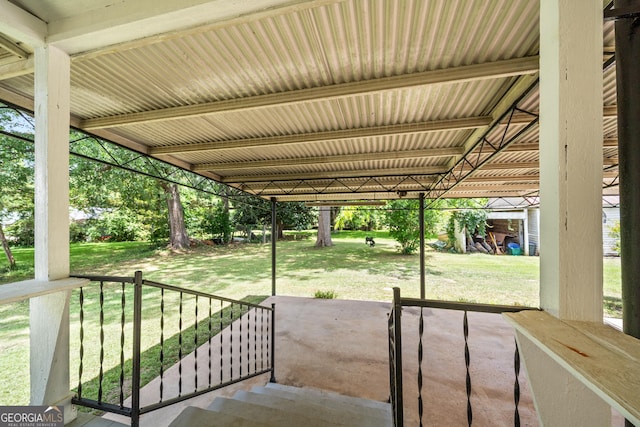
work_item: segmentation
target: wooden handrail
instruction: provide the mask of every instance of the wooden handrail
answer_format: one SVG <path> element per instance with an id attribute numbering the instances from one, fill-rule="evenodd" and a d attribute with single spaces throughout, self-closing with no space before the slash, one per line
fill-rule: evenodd
<path id="1" fill-rule="evenodd" d="M 544 311 L 525 311 L 517 313 L 504 313 L 504 318 L 513 325 L 516 330 L 534 343 L 543 351 L 579 381 L 636 425 L 640 425 L 640 341 L 614 328 L 599 322 L 589 322 L 561 320 Z"/>

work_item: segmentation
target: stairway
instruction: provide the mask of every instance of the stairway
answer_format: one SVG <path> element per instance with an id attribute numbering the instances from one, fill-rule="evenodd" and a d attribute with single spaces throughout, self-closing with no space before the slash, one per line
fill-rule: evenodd
<path id="1" fill-rule="evenodd" d="M 248 427 L 301 426 L 308 427 L 331 426 L 347 426 L 388 427 L 392 425 L 391 409 L 390 404 L 376 401 L 346 396 L 317 390 L 287 386 L 269 382 L 265 387 L 254 387 L 249 391 L 240 390 L 231 398 L 217 397 L 207 409 L 188 407 L 171 423 L 169 427 L 187 427 L 191 426 L 212 427 Z"/>

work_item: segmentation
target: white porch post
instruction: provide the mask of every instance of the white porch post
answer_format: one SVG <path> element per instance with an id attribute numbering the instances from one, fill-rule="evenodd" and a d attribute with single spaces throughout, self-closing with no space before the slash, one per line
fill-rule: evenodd
<path id="1" fill-rule="evenodd" d="M 541 47 L 540 68 L 540 169 L 541 239 L 545 243 L 541 255 L 541 305 L 545 310 L 562 319 L 592 321 L 602 321 L 602 234 L 601 229 L 603 136 L 602 119 L 603 98 L 602 67 L 602 31 L 603 19 L 602 2 L 598 0 L 542 0 L 540 30 Z"/>
<path id="2" fill-rule="evenodd" d="M 540 299 L 542 308 L 560 319 L 602 322 L 602 248 L 601 215 L 602 179 L 602 86 L 603 13 L 601 0 L 541 0 L 540 27 L 541 54 L 540 59 L 540 183 L 541 218 L 540 239 L 544 246 L 540 250 Z M 541 425 L 610 425 L 610 407 L 520 333 L 517 337 L 531 384 Z"/>
<path id="3" fill-rule="evenodd" d="M 69 220 L 68 203 L 69 197 L 68 178 L 69 160 L 68 143 L 70 119 L 70 59 L 66 53 L 53 46 L 46 46 L 35 49 L 35 117 L 36 121 L 35 144 L 35 279 L 49 281 L 69 277 Z M 73 416 L 71 412 L 69 378 L 69 309 L 70 291 L 63 291 L 30 299 L 30 341 L 31 405 L 65 405 L 65 421 L 70 421 Z"/>
<path id="4" fill-rule="evenodd" d="M 523 225 L 523 246 L 524 244 L 523 253 L 526 256 L 532 255 L 530 254 L 529 245 L 529 211 L 526 207 L 524 210 Z"/>

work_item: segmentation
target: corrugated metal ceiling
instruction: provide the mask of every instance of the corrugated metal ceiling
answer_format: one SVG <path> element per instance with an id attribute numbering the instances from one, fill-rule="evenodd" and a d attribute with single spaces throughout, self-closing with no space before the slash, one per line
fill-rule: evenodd
<path id="1" fill-rule="evenodd" d="M 429 191 L 440 175 L 446 173 L 492 124 L 502 97 L 519 95 L 536 77 L 536 66 L 514 65 L 514 61 L 538 61 L 539 3 L 531 0 L 346 0 L 223 25 L 201 27 L 73 57 L 71 79 L 71 109 L 80 126 L 90 132 L 99 129 L 148 148 L 150 155 L 172 162 L 186 162 L 192 170 L 264 197 L 277 196 L 280 200 L 381 199 L 398 197 L 398 191 L 407 191 L 409 197 Z M 494 154 L 485 147 L 472 150 L 477 159 L 487 161 L 458 186 L 444 193 L 445 197 L 485 197 L 489 195 L 525 195 L 537 191 L 538 125 L 527 126 L 537 115 L 538 97 L 536 88 L 517 106 L 524 111 L 514 115 L 515 124 L 498 126 L 486 135 L 489 141 L 503 141 L 518 136 L 502 153 Z M 66 17 L 86 1 L 12 1 L 44 19 Z M 33 97 L 33 76 L 28 74 L 0 81 L 0 87 Z M 615 65 L 604 72 L 604 105 L 615 106 Z M 613 24 L 605 22 L 603 54 L 612 51 Z M 616 138 L 616 118 L 610 114 L 605 119 L 604 138 Z M 616 147 L 604 147 L 603 158 L 617 159 Z M 0 63 L 8 53 L 0 46 Z M 403 127 L 416 126 L 408 133 Z"/>

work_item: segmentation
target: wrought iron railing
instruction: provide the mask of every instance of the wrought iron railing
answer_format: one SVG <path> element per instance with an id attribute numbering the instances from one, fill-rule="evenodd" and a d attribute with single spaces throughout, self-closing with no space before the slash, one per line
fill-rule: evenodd
<path id="1" fill-rule="evenodd" d="M 390 401 L 392 406 L 394 426 L 403 426 L 405 415 L 405 405 L 407 401 L 404 397 L 402 349 L 402 327 L 401 316 L 403 308 L 410 307 L 419 307 L 417 354 L 417 407 L 419 426 L 423 425 L 425 397 L 423 395 L 423 364 L 425 352 L 423 348 L 423 337 L 425 333 L 424 309 L 436 309 L 454 310 L 463 312 L 462 330 L 464 339 L 465 380 L 466 396 L 466 416 L 468 425 L 471 426 L 473 421 L 472 390 L 472 377 L 470 372 L 471 360 L 471 353 L 469 347 L 469 322 L 467 312 L 493 313 L 516 312 L 524 310 L 539 310 L 530 307 L 464 303 L 410 298 L 401 298 L 399 287 L 394 289 L 394 298 L 388 322 L 389 326 Z M 513 388 L 514 403 L 513 422 L 516 427 L 520 426 L 519 404 L 520 400 L 520 385 L 519 381 L 520 363 L 519 351 L 516 344 L 513 362 L 515 378 Z"/>
<path id="2" fill-rule="evenodd" d="M 136 272 L 134 277 L 115 277 L 81 276 L 90 280 L 90 284 L 78 290 L 78 323 L 79 345 L 78 384 L 74 404 L 130 417 L 132 426 L 138 426 L 140 415 L 259 375 L 270 373 L 270 381 L 275 382 L 274 370 L 275 342 L 275 304 L 268 307 L 249 302 L 230 299 L 142 279 L 142 273 Z M 143 384 L 146 392 L 141 395 Z"/>
<path id="3" fill-rule="evenodd" d="M 402 345 L 401 314 L 402 308 L 399 288 L 394 288 L 394 297 L 391 310 L 388 321 L 389 345 L 390 388 L 390 402 L 392 407 L 394 426 L 403 426 L 403 402 L 402 369 Z"/>

